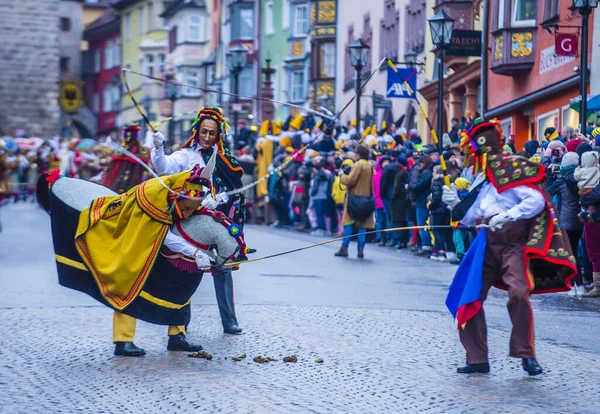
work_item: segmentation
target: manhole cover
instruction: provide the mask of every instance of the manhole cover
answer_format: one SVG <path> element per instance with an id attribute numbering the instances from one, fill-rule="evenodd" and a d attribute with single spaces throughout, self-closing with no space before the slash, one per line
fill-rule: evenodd
<path id="1" fill-rule="evenodd" d="M 262 276 L 271 277 L 284 277 L 303 278 L 319 278 L 320 276 L 316 275 L 312 275 L 292 274 L 261 274 Z"/>

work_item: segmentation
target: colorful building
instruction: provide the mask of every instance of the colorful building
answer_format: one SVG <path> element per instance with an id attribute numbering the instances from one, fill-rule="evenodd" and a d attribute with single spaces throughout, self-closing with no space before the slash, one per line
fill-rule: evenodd
<path id="1" fill-rule="evenodd" d="M 121 37 L 122 51 L 121 64 L 125 68 L 151 76 L 158 76 L 165 72 L 165 66 L 168 49 L 168 32 L 165 19 L 159 17 L 164 10 L 165 2 L 157 0 L 121 0 L 113 5 L 121 20 Z M 164 96 L 164 86 L 150 79 L 134 74 L 128 74 L 128 81 L 135 99 L 140 103 L 151 121 L 157 120 L 160 116 L 160 104 Z M 142 123 L 141 116 L 124 90 L 123 92 L 121 109 L 122 121 L 124 125 L 136 122 Z"/>
<path id="2" fill-rule="evenodd" d="M 122 83 L 121 78 L 121 46 L 120 19 L 112 9 L 106 9 L 100 17 L 86 27 L 82 38 L 87 43 L 88 49 L 83 58 L 83 79 L 85 83 L 86 106 L 96 115 L 95 135 L 99 138 L 110 136 L 114 139 L 119 135 L 118 130 L 121 126 L 120 116 Z"/>
<path id="3" fill-rule="evenodd" d="M 286 65 L 284 60 L 288 55 L 288 38 L 290 23 L 290 0 L 260 0 L 260 34 L 259 39 L 260 43 L 261 67 L 266 67 L 266 59 L 270 59 L 270 66 L 276 70 L 272 76 L 274 100 L 288 101 L 288 95 Z M 282 105 L 275 105 L 275 119 L 281 119 L 287 117 L 287 113 L 288 108 Z"/>
<path id="4" fill-rule="evenodd" d="M 575 32 L 577 26 L 581 26 L 581 17 L 578 11 L 571 8 L 572 0 L 550 0 L 543 2 L 532 0 L 490 0 L 489 7 L 488 26 L 490 30 L 489 41 L 487 45 L 488 57 L 486 88 L 483 94 L 483 101 L 488 101 L 488 107 L 484 111 L 486 117 L 496 117 L 500 119 L 506 135 L 514 135 L 518 151 L 527 140 L 543 139 L 545 128 L 553 127 L 559 130 L 567 126 L 578 128 L 578 112 L 570 108 L 571 100 L 579 96 L 579 73 L 574 71 L 576 66 L 579 71 L 579 59 L 575 57 L 556 57 L 555 52 L 555 32 Z M 594 19 L 590 18 L 590 39 L 594 26 Z M 562 26 L 564 21 L 568 21 L 568 27 Z M 593 47 L 593 42 L 589 43 L 589 52 Z"/>
<path id="5" fill-rule="evenodd" d="M 181 143 L 188 139 L 191 123 L 195 118 L 195 113 L 204 103 L 204 93 L 198 89 L 194 89 L 193 86 L 200 87 L 205 84 L 204 77 L 212 77 L 212 73 L 206 71 L 202 64 L 211 54 L 210 44 L 211 14 L 206 2 L 202 0 L 176 0 L 160 16 L 166 19 L 169 31 L 169 46 L 167 60 L 167 71 L 163 76 L 174 76 L 179 82 L 193 87 L 181 87 L 165 85 L 165 94 L 161 106 L 161 115 L 172 112 L 174 116 L 170 131 L 176 143 Z"/>
<path id="6" fill-rule="evenodd" d="M 450 127 L 450 121 L 454 116 L 460 120 L 466 115 L 472 116 L 476 113 L 481 113 L 481 60 L 480 56 L 481 32 L 482 27 L 481 20 L 482 5 L 481 1 L 462 1 L 443 0 L 439 1 L 430 1 L 427 10 L 427 16 L 423 16 L 422 25 L 426 28 L 425 43 L 425 50 L 428 51 L 425 79 L 429 80 L 418 89 L 427 104 L 426 109 L 429 120 L 433 128 L 438 132 L 438 81 L 439 77 L 438 68 L 437 49 L 433 44 L 427 20 L 433 16 L 438 10 L 442 10 L 454 20 L 452 44 L 445 52 L 444 67 L 445 67 L 443 108 L 444 118 L 442 131 L 447 132 Z M 420 126 L 420 133 L 431 140 L 430 129 L 423 121 Z M 475 54 L 468 50 L 471 46 L 475 46 Z M 472 44 L 476 42 L 479 46 Z M 472 56 L 461 56 L 469 54 Z"/>

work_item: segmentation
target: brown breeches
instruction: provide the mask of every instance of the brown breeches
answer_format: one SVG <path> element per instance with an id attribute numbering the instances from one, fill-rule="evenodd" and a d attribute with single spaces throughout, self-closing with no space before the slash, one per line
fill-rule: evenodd
<path id="1" fill-rule="evenodd" d="M 485 300 L 489 290 L 495 283 L 501 282 L 507 286 L 509 299 L 507 305 L 513 327 L 510 339 L 510 356 L 518 358 L 535 358 L 533 315 L 529 295 L 533 288 L 533 279 L 525 267 L 524 249 L 529 233 L 531 220 L 519 220 L 504 224 L 502 229 L 493 231 L 487 229 L 487 243 L 483 268 L 483 286 L 481 294 L 482 304 Z M 466 325 L 465 328 L 459 330 L 460 339 L 467 352 L 467 364 L 474 364 L 488 362 L 487 329 L 483 307 Z"/>

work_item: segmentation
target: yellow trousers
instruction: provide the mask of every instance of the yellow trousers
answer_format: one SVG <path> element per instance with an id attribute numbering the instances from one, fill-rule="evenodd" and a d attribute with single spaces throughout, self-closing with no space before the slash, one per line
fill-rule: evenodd
<path id="1" fill-rule="evenodd" d="M 113 342 L 132 342 L 135 334 L 137 319 L 125 314 L 115 311 L 113 318 Z M 168 336 L 175 335 L 181 333 L 186 334 L 184 326 L 168 326 Z"/>

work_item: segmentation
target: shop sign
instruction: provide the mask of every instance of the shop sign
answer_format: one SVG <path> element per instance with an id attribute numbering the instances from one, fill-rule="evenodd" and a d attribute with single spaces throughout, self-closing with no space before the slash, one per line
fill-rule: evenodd
<path id="1" fill-rule="evenodd" d="M 540 51 L 539 72 L 541 74 L 546 73 L 571 62 L 575 60 L 575 56 L 557 56 L 555 53 L 555 47 L 554 45 L 544 49 Z"/>
<path id="2" fill-rule="evenodd" d="M 557 56 L 577 56 L 578 50 L 577 51 L 578 42 L 578 38 L 577 34 L 567 33 L 556 33 L 555 38 L 555 50 Z"/>
<path id="3" fill-rule="evenodd" d="M 398 74 L 395 73 L 393 69 L 388 67 L 387 72 L 387 87 L 386 98 L 402 98 L 409 99 L 414 98 L 414 92 L 417 87 L 417 73 L 415 69 L 411 68 L 398 68 Z M 412 95 L 409 90 L 405 85 L 403 81 L 406 81 L 413 92 Z"/>
<path id="4" fill-rule="evenodd" d="M 481 31 L 469 30 L 453 30 L 452 35 L 451 44 L 447 47 L 445 52 L 446 56 L 472 56 L 481 57 Z"/>

